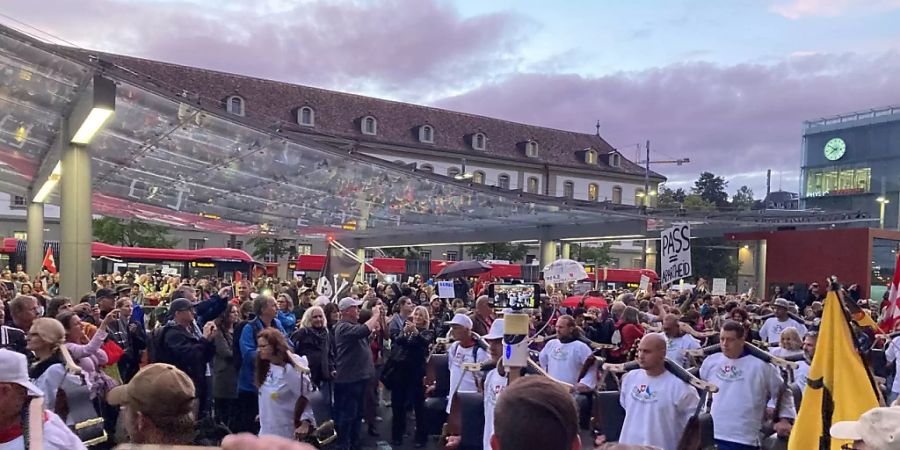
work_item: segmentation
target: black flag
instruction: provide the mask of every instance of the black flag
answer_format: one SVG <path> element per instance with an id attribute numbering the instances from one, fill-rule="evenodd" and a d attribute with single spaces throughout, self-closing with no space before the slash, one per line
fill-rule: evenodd
<path id="1" fill-rule="evenodd" d="M 317 294 L 328 297 L 335 301 L 346 295 L 349 291 L 361 267 L 362 263 L 352 256 L 334 246 L 333 244 L 329 243 L 328 249 L 325 260 L 317 288 Z"/>

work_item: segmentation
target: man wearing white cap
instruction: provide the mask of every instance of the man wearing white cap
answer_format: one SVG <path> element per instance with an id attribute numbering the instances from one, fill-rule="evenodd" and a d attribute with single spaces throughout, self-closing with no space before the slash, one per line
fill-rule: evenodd
<path id="1" fill-rule="evenodd" d="M 463 371 L 463 365 L 469 363 L 480 363 L 489 359 L 488 352 L 477 346 L 471 331 L 473 324 L 471 319 L 466 314 L 455 314 L 450 323 L 452 337 L 456 341 L 448 348 L 448 363 L 450 374 L 450 384 L 451 390 L 448 398 L 446 412 L 450 413 L 453 397 L 456 392 L 477 392 L 476 373 Z"/>
<path id="2" fill-rule="evenodd" d="M 877 407 L 866 412 L 856 421 L 844 421 L 833 424 L 830 430 L 830 434 L 833 439 L 854 441 L 851 448 L 857 450 L 900 450 L 900 407 L 894 406 L 890 407 Z"/>
<path id="3" fill-rule="evenodd" d="M 26 448 L 26 438 L 28 442 L 27 448 L 35 448 L 37 441 L 41 441 L 45 450 L 77 450 L 86 448 L 80 440 L 54 412 L 43 410 L 42 393 L 28 378 L 26 357 L 22 354 L 0 348 L 0 405 L 4 405 L 0 410 L 0 450 L 17 450 Z M 27 419 L 23 420 L 23 411 L 28 412 L 24 415 Z"/>
<path id="4" fill-rule="evenodd" d="M 520 375 L 517 370 L 510 373 L 502 366 L 503 348 L 503 341 L 504 319 L 497 319 L 492 324 L 489 333 L 482 338 L 489 344 L 490 357 L 496 361 L 498 366 L 486 374 L 483 391 L 484 397 L 484 427 L 483 442 L 484 450 L 491 450 L 490 439 L 493 433 L 494 411 L 499 395 L 508 384 L 510 379 L 514 381 Z"/>

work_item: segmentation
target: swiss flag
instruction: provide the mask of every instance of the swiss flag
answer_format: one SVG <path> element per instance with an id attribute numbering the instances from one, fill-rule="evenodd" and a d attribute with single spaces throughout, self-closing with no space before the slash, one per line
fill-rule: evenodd
<path id="1" fill-rule="evenodd" d="M 888 304 L 886 308 L 882 319 L 878 326 L 886 333 L 893 332 L 896 327 L 900 324 L 900 252 L 898 252 L 898 257 L 892 282 L 890 288 L 888 298 Z"/>
<path id="2" fill-rule="evenodd" d="M 50 273 L 54 274 L 57 273 L 57 269 L 53 253 L 52 248 L 48 246 L 46 254 L 42 264 L 42 267 L 47 269 Z"/>

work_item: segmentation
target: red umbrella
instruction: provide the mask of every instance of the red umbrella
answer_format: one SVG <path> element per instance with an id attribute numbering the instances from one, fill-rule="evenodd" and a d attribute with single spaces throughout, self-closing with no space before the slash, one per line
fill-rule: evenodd
<path id="1" fill-rule="evenodd" d="M 573 308 L 577 307 L 590 308 L 607 308 L 608 304 L 607 300 L 601 297 L 597 297 L 591 296 L 587 297 L 577 296 L 570 296 L 563 301 L 560 306 Z"/>

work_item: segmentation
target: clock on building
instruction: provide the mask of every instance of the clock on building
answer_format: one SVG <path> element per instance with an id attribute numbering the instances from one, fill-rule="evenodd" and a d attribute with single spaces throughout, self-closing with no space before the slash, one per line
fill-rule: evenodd
<path id="1" fill-rule="evenodd" d="M 826 143 L 824 147 L 824 154 L 827 159 L 831 161 L 835 161 L 841 158 L 845 154 L 846 150 L 846 144 L 843 139 L 839 138 L 833 138 Z"/>

